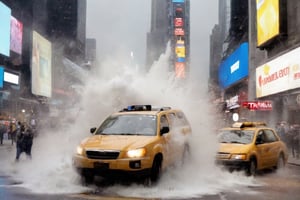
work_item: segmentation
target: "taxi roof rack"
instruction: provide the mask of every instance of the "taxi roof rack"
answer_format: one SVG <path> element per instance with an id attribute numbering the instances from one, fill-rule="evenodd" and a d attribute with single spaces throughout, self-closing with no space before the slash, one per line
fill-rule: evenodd
<path id="1" fill-rule="evenodd" d="M 264 122 L 257 121 L 255 122 L 246 121 L 244 122 L 236 122 L 232 124 L 232 127 L 234 128 L 238 128 L 251 127 L 255 127 L 266 126 L 268 125 Z"/>

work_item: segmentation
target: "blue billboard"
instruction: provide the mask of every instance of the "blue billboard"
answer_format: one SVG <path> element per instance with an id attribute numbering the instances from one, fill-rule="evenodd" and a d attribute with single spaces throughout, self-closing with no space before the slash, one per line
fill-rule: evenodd
<path id="1" fill-rule="evenodd" d="M 184 0 L 172 0 L 173 3 L 184 3 Z"/>
<path id="2" fill-rule="evenodd" d="M 1 2 L 0 3 L 0 54 L 2 54 L 6 56 L 9 56 L 10 54 L 10 33 L 11 13 L 11 9 Z"/>
<path id="3" fill-rule="evenodd" d="M 4 68 L 2 67 L 0 67 L 0 88 L 3 88 L 4 76 Z"/>
<path id="4" fill-rule="evenodd" d="M 239 48 L 234 51 L 229 57 L 220 64 L 219 69 L 219 82 L 220 86 L 224 89 L 246 77 L 249 75 L 249 70 L 248 68 L 249 64 L 248 59 L 249 52 L 248 47 L 249 47 L 248 43 L 242 43 L 239 47 Z"/>

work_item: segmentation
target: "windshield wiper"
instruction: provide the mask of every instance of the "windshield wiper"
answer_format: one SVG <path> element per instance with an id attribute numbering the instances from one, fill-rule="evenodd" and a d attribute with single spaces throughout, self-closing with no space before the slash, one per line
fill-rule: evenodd
<path id="1" fill-rule="evenodd" d="M 236 143 L 241 144 L 245 144 L 245 143 L 238 141 L 230 141 L 230 143 Z"/>

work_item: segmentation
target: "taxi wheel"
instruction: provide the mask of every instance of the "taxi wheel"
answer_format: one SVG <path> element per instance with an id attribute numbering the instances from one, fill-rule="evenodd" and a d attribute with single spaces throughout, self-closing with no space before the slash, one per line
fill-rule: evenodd
<path id="1" fill-rule="evenodd" d="M 257 164 L 255 159 L 253 158 L 252 158 L 249 163 L 249 165 L 247 169 L 246 170 L 246 174 L 249 176 L 255 176 L 257 168 Z"/>
<path id="2" fill-rule="evenodd" d="M 281 169 L 285 167 L 284 157 L 281 153 L 279 157 L 278 157 L 276 169 L 279 170 L 277 169 Z"/>
<path id="3" fill-rule="evenodd" d="M 82 181 L 83 185 L 89 185 L 93 183 L 94 181 L 94 175 L 91 173 L 86 173 L 82 175 Z"/>
<path id="4" fill-rule="evenodd" d="M 182 158 L 182 163 L 181 164 L 183 165 L 188 162 L 188 161 L 190 157 L 190 146 L 187 144 L 185 144 L 183 153 Z"/>
<path id="5" fill-rule="evenodd" d="M 161 156 L 156 156 L 153 162 L 150 176 L 151 182 L 153 183 L 157 182 L 160 177 L 161 171 L 162 160 Z"/>

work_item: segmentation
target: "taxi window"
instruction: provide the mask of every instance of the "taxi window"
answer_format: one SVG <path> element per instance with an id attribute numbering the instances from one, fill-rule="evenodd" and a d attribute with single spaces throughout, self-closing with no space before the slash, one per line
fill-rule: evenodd
<path id="1" fill-rule="evenodd" d="M 277 138 L 272 130 L 264 130 L 265 136 L 266 141 L 264 141 L 270 143 L 273 142 L 278 141 L 278 138 Z"/>
<path id="2" fill-rule="evenodd" d="M 164 127 L 169 127 L 169 124 L 165 115 L 162 115 L 160 119 L 160 129 L 162 129 Z"/>
<path id="3" fill-rule="evenodd" d="M 186 118 L 185 119 L 185 115 L 181 112 L 177 112 L 179 113 L 174 114 L 176 113 L 170 113 L 167 115 L 169 120 L 170 120 L 170 126 L 172 126 L 174 128 L 179 127 L 188 126 L 189 124 Z"/>

